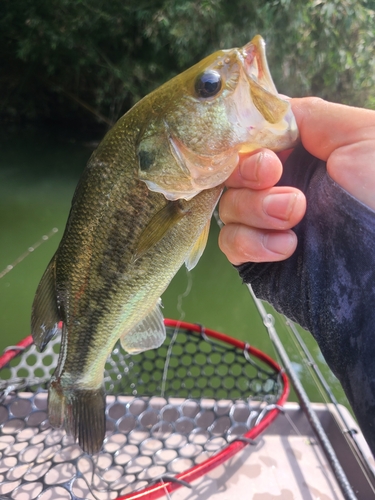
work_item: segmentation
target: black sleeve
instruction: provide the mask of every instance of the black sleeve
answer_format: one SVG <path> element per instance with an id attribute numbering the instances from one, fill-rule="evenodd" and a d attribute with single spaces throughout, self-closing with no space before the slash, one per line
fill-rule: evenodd
<path id="1" fill-rule="evenodd" d="M 317 341 L 328 364 L 341 383 L 369 445 L 375 456 L 375 212 L 355 199 L 332 180 L 327 173 L 325 164 L 299 146 L 288 159 L 279 185 L 295 186 L 303 191 L 307 198 L 307 211 L 303 220 L 294 229 L 298 239 L 298 245 L 294 254 L 286 261 L 275 263 L 245 263 L 237 267 L 243 280 L 251 284 L 257 296 L 269 302 L 280 312 L 310 331 Z"/>

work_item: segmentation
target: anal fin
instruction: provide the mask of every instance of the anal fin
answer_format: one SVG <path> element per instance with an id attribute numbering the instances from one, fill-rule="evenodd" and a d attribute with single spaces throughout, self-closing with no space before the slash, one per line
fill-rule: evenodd
<path id="1" fill-rule="evenodd" d="M 208 238 L 210 227 L 210 219 L 208 221 L 199 237 L 198 238 L 185 261 L 186 268 L 190 271 L 195 267 L 199 260 L 206 246 Z"/>
<path id="2" fill-rule="evenodd" d="M 53 258 L 49 264 L 38 286 L 32 307 L 31 326 L 31 330 L 35 345 L 42 351 L 55 334 L 59 331 L 59 325 L 60 319 L 56 295 L 55 276 L 55 258 Z"/>
<path id="3" fill-rule="evenodd" d="M 105 394 L 103 386 L 97 389 L 79 389 L 63 390 L 59 382 L 56 380 L 51 382 L 49 389 L 48 406 L 50 424 L 54 427 L 60 427 L 64 426 L 67 434 L 73 436 L 78 442 L 83 451 L 89 454 L 94 454 L 99 452 L 102 446 L 106 430 L 105 407 Z"/>
<path id="4" fill-rule="evenodd" d="M 146 316 L 132 329 L 124 333 L 120 339 L 121 344 L 124 350 L 131 354 L 137 354 L 146 350 L 157 348 L 164 342 L 166 335 L 166 331 L 163 316 L 160 310 L 161 301 L 159 298 L 153 310 Z"/>

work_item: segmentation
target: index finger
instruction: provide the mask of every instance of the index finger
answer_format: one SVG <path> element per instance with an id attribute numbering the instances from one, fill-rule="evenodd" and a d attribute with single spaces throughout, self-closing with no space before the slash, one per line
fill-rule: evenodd
<path id="1" fill-rule="evenodd" d="M 249 154 L 240 155 L 239 163 L 234 171 L 225 183 L 226 187 L 235 188 L 247 188 L 257 190 L 266 189 L 271 187 L 279 181 L 282 173 L 282 167 L 281 162 L 277 155 L 270 150 L 262 148 Z"/>

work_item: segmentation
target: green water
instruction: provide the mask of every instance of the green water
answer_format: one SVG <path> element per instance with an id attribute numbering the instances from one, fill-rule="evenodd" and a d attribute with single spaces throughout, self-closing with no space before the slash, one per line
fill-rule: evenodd
<path id="1" fill-rule="evenodd" d="M 76 135 L 74 130 L 64 130 L 46 127 L 2 132 L 0 144 L 0 272 L 26 252 L 27 256 L 0 280 L 0 353 L 7 346 L 14 344 L 29 334 L 30 312 L 34 293 L 42 274 L 59 243 L 69 211 L 70 203 L 78 179 L 92 151 L 84 142 L 90 138 Z M 201 324 L 245 341 L 266 352 L 276 359 L 276 355 L 247 289 L 217 246 L 218 227 L 213 221 L 206 251 L 195 269 L 189 273 L 182 267 L 163 296 L 164 316 Z M 308 371 L 295 348 L 283 321 L 277 320 L 277 329 L 287 351 L 312 401 L 323 401 L 322 397 L 312 381 Z M 315 342 L 309 333 L 302 331 L 303 337 L 340 402 L 347 404 L 345 397 L 336 379 L 326 365 Z M 30 253 L 26 251 L 54 228 L 59 231 Z"/>

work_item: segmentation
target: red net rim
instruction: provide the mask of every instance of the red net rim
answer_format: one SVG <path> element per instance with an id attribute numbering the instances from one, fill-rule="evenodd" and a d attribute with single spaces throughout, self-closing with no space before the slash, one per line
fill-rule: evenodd
<path id="1" fill-rule="evenodd" d="M 279 373 L 283 383 L 283 389 L 278 400 L 258 424 L 253 427 L 243 436 L 245 439 L 252 440 L 258 436 L 273 422 L 280 412 L 280 408 L 284 405 L 287 400 L 290 388 L 287 376 L 279 364 L 266 354 L 258 349 L 242 341 L 208 328 L 204 328 L 200 325 L 165 318 L 164 322 L 166 327 L 188 330 L 201 334 L 203 333 L 208 337 L 224 342 L 244 351 L 257 358 L 269 366 L 277 373 Z M 243 440 L 234 440 L 222 450 L 200 464 L 193 466 L 188 470 L 178 474 L 174 477 L 178 480 L 190 483 L 201 476 L 206 474 L 232 457 L 250 443 Z M 141 490 L 115 498 L 116 500 L 143 499 L 152 500 L 157 499 L 181 487 L 182 483 L 164 480 Z M 9 348 L 4 354 L 0 356 L 0 369 L 4 368 L 7 364 L 25 349 L 29 347 L 34 343 L 31 334 L 15 345 L 14 348 Z"/>

